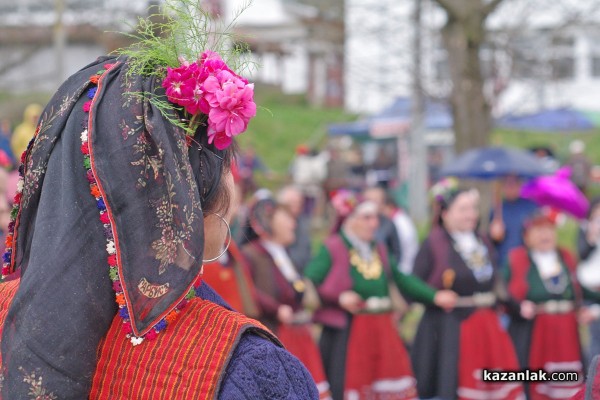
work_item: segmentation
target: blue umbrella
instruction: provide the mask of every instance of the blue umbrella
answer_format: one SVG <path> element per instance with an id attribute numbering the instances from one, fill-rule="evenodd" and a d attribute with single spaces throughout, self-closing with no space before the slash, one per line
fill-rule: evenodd
<path id="1" fill-rule="evenodd" d="M 393 136 L 406 131 L 410 128 L 411 112 L 411 99 L 406 97 L 398 97 L 390 106 L 379 113 L 364 119 L 353 122 L 330 124 L 328 127 L 329 136 L 333 136 L 348 135 L 361 138 L 366 137 L 378 137 L 385 136 L 377 133 L 383 127 L 387 136 Z M 427 100 L 425 106 L 424 125 L 427 130 L 446 130 L 452 128 L 452 114 L 449 105 L 442 101 Z"/>
<path id="2" fill-rule="evenodd" d="M 449 163 L 444 166 L 440 172 L 441 176 L 453 176 L 459 178 L 468 178 L 488 180 L 510 175 L 516 175 L 525 178 L 530 178 L 550 173 L 543 166 L 540 160 L 530 153 L 523 150 L 504 147 L 484 147 L 467 151 Z"/>
<path id="3" fill-rule="evenodd" d="M 531 114 L 517 115 L 511 114 L 501 117 L 497 122 L 497 126 L 508 129 L 547 132 L 574 132 L 595 130 L 598 125 L 597 116 L 595 113 L 586 112 L 569 108 L 558 108 L 556 109 L 545 109 Z"/>

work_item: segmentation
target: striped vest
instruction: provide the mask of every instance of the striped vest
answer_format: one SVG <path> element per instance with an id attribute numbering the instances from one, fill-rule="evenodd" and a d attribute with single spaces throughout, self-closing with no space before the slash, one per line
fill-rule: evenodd
<path id="1" fill-rule="evenodd" d="M 99 358 L 93 380 L 89 399 L 134 399 L 138 400 L 181 399 L 217 399 L 222 379 L 233 352 L 243 332 L 253 331 L 280 345 L 279 341 L 260 323 L 212 302 L 199 298 L 193 298 L 180 314 L 179 319 L 153 341 L 145 341 L 137 346 L 133 346 L 121 330 L 122 318 L 116 316 L 107 334 L 99 345 L 98 354 Z M 0 284 L 0 330 L 3 325 L 13 296 L 18 288 L 19 279 Z"/>

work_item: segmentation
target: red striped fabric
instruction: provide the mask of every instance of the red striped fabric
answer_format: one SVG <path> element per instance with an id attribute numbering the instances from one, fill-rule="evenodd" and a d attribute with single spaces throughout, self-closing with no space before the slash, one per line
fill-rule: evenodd
<path id="1" fill-rule="evenodd" d="M 99 359 L 89 399 L 177 399 L 192 398 L 213 399 L 217 397 L 220 380 L 235 345 L 242 332 L 250 326 L 266 331 L 259 323 L 242 315 L 205 300 L 195 298 L 190 302 L 177 321 L 153 341 L 145 341 L 137 346 L 132 346 L 121 330 L 122 319 L 116 317 L 99 350 Z"/>
<path id="2" fill-rule="evenodd" d="M 214 303 L 194 297 L 180 314 L 179 318 L 153 341 L 145 341 L 136 347 L 132 345 L 121 330 L 122 319 L 117 315 L 98 349 L 98 362 L 89 399 L 134 399 L 138 400 L 183 399 L 193 398 L 204 399 L 217 399 L 220 380 L 232 352 L 241 334 L 248 328 L 256 328 L 266 336 L 279 343 L 265 327 L 256 321 L 236 312 L 230 311 Z M 0 284 L 0 335 L 10 304 L 21 280 L 15 280 Z"/>
<path id="3" fill-rule="evenodd" d="M 20 280 L 16 280 L 8 281 L 0 284 L 0 337 L 1 337 L 4 324 L 10 305 L 15 294 L 18 288 Z M 0 370 L 2 366 L 2 360 L 0 356 Z"/>

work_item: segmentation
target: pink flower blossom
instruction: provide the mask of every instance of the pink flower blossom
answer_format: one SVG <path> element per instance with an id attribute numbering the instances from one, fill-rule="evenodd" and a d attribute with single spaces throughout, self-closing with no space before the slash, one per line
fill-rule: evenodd
<path id="1" fill-rule="evenodd" d="M 249 120 L 256 115 L 256 106 L 253 100 L 253 85 L 239 85 L 232 81 L 224 82 L 221 88 L 214 93 L 216 104 L 211 109 L 209 113 L 209 122 L 213 124 L 217 132 L 225 131 L 228 136 L 235 136 L 246 130 Z"/>
<path id="2" fill-rule="evenodd" d="M 213 76 L 217 74 L 222 71 L 227 71 L 233 74 L 235 74 L 227 65 L 222 59 L 218 53 L 211 51 L 204 51 L 201 56 L 197 62 L 201 70 L 201 74 L 200 79 L 203 81 L 210 76 Z"/>
<path id="3" fill-rule="evenodd" d="M 356 195 L 352 192 L 345 189 L 341 189 L 334 194 L 331 199 L 331 203 L 334 209 L 340 217 L 345 217 L 351 213 L 358 203 L 358 199 Z"/>
<path id="4" fill-rule="evenodd" d="M 230 145 L 233 137 L 245 131 L 251 118 L 256 115 L 256 105 L 253 100 L 253 85 L 243 78 L 234 73 L 221 58 L 219 54 L 212 51 L 204 51 L 195 63 L 190 63 L 183 59 L 179 59 L 181 64 L 178 68 L 168 68 L 166 76 L 162 84 L 165 89 L 168 100 L 183 107 L 188 114 L 194 115 L 201 113 L 208 115 L 208 133 L 209 143 L 214 143 L 215 147 L 223 149 Z"/>
<path id="5" fill-rule="evenodd" d="M 228 136 L 224 131 L 218 132 L 215 130 L 214 125 L 209 123 L 208 132 L 208 144 L 214 144 L 217 149 L 222 150 L 226 148 L 230 145 L 232 141 L 232 137 Z"/>
<path id="6" fill-rule="evenodd" d="M 163 82 L 162 86 L 166 89 L 166 93 L 168 100 L 185 108 L 187 112 L 193 115 L 198 112 L 198 103 L 202 94 L 198 77 L 200 71 L 196 63 L 189 63 L 184 61 L 180 67 L 174 68 L 167 68 L 167 74 Z"/>

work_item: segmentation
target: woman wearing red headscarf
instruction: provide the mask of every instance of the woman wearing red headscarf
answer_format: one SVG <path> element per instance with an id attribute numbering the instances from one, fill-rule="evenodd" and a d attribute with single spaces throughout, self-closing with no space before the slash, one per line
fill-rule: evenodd
<path id="1" fill-rule="evenodd" d="M 576 311 L 582 296 L 581 289 L 575 275 L 575 258 L 569 251 L 558 247 L 555 223 L 541 210 L 529 217 L 524 224 L 524 246 L 515 249 L 510 252 L 505 276 L 510 294 L 521 305 L 512 315 L 509 331 L 514 342 L 522 368 L 542 369 L 548 372 L 565 371 L 577 372 L 580 380 L 583 376 L 582 356 Z M 550 382 L 530 383 L 529 388 L 529 399 L 536 400 L 566 399 L 574 395 L 582 386 L 582 380 L 566 382 Z"/>

